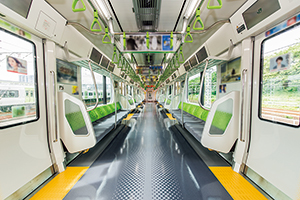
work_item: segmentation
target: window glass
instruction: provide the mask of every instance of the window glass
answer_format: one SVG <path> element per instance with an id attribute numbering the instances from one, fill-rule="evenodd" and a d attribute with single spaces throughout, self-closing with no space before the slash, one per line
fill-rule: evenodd
<path id="1" fill-rule="evenodd" d="M 22 38 L 1 30 L 0 31 L 0 127 L 3 127 L 26 122 L 36 120 L 38 117 L 37 102 L 38 104 L 37 95 L 36 69 L 35 56 L 35 47 L 33 43 Z"/>
<path id="2" fill-rule="evenodd" d="M 111 98 L 111 82 L 110 78 L 106 77 L 106 91 L 107 103 L 109 103 Z"/>
<path id="3" fill-rule="evenodd" d="M 84 103 L 85 103 L 87 107 L 94 106 L 96 102 L 96 97 L 95 88 L 91 74 L 90 70 L 85 68 L 81 67 L 81 74 L 82 94 L 82 99 Z M 99 104 L 103 104 L 103 77 L 101 74 L 94 72 L 94 75 L 96 80 L 97 88 L 98 92 Z"/>
<path id="4" fill-rule="evenodd" d="M 204 91 L 203 89 L 204 95 L 204 107 L 209 108 L 211 108 L 212 103 L 216 100 L 216 95 L 217 77 L 217 67 L 215 66 L 206 70 L 204 82 Z"/>
<path id="5" fill-rule="evenodd" d="M 188 85 L 188 101 L 192 103 L 196 103 L 198 102 L 198 98 L 200 90 L 200 73 L 195 75 L 194 75 L 190 77 L 189 76 Z"/>
<path id="6" fill-rule="evenodd" d="M 220 135 L 224 134 L 225 131 L 232 117 L 233 109 L 233 100 L 231 99 L 227 99 L 227 100 L 218 105 L 218 106 L 214 114 L 213 121 L 212 120 L 211 126 L 209 132 L 212 135 Z"/>
<path id="7" fill-rule="evenodd" d="M 75 135 L 87 135 L 88 133 L 88 131 L 85 123 L 84 118 L 81 111 L 79 106 L 71 101 L 67 99 L 64 103 L 65 103 L 65 116 L 72 130 Z"/>
<path id="8" fill-rule="evenodd" d="M 261 83 L 260 90 L 260 110 L 259 114 L 261 118 L 275 122 L 278 122 L 295 126 L 299 126 L 300 106 L 300 32 L 300 25 L 268 39 L 262 43 Z"/>

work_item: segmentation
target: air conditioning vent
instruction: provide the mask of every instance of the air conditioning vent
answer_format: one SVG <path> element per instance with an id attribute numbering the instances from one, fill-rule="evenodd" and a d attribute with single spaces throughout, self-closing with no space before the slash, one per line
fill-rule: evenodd
<path id="1" fill-rule="evenodd" d="M 154 8 L 157 2 L 157 0 L 138 0 L 139 7 L 142 8 Z"/>
<path id="2" fill-rule="evenodd" d="M 152 26 L 153 25 L 153 21 L 143 21 L 142 24 L 143 22 L 143 26 Z"/>
<path id="3" fill-rule="evenodd" d="M 147 65 L 153 65 L 154 63 L 154 55 L 152 54 L 148 56 L 147 53 L 144 58 L 146 66 Z M 151 58 L 148 58 L 149 57 Z"/>
<path id="4" fill-rule="evenodd" d="M 133 0 L 134 10 L 134 14 L 135 12 L 137 26 L 140 31 L 156 31 L 158 27 L 159 17 L 160 14 L 161 0 Z"/>

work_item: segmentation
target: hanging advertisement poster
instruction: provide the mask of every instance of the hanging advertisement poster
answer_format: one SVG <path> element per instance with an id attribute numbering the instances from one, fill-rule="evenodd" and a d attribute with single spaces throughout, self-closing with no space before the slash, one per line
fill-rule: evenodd
<path id="1" fill-rule="evenodd" d="M 241 77 L 241 58 L 238 58 L 228 62 L 221 65 L 221 83 L 229 83 L 233 82 L 240 81 Z"/>
<path id="2" fill-rule="evenodd" d="M 170 48 L 170 35 L 150 35 L 149 38 L 149 50 L 147 47 L 147 40 L 145 35 L 126 35 L 126 43 L 124 52 L 128 52 L 147 51 L 174 51 L 174 47 Z M 174 46 L 176 43 L 176 36 L 174 36 L 173 41 Z M 124 39 L 123 41 L 123 36 L 121 36 L 121 41 L 123 47 Z"/>
<path id="3" fill-rule="evenodd" d="M 67 84 L 77 84 L 77 66 L 71 63 L 57 59 L 56 58 L 57 70 L 57 82 Z"/>

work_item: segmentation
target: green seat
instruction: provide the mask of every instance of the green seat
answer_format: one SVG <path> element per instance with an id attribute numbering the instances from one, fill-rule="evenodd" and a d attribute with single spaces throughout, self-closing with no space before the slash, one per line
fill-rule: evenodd
<path id="1" fill-rule="evenodd" d="M 191 104 L 184 102 L 183 105 L 183 110 L 188 113 L 204 121 L 206 121 L 209 111 L 206 110 L 197 105 Z M 178 109 L 181 109 L 182 102 L 180 102 L 178 106 Z"/>

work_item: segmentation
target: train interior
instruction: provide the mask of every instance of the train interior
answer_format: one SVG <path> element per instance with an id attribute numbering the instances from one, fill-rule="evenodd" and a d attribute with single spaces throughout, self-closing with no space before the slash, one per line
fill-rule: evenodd
<path id="1" fill-rule="evenodd" d="M 0 0 L 0 200 L 33 199 L 73 200 L 112 199 L 150 199 L 257 200 L 270 199 L 300 200 L 300 131 L 300 0 L 21 0 Z"/>

